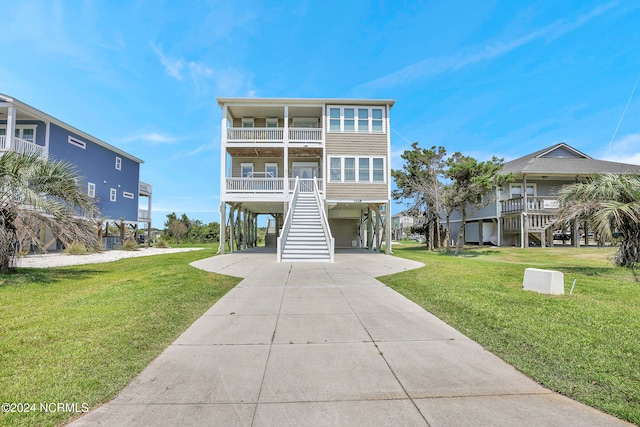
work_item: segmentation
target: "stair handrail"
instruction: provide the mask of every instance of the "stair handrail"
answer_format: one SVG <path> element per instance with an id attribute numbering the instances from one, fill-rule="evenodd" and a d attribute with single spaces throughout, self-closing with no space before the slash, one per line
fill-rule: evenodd
<path id="1" fill-rule="evenodd" d="M 324 234 L 326 239 L 327 246 L 330 252 L 330 262 L 333 263 L 334 259 L 335 240 L 331 233 L 323 203 L 320 198 L 319 189 L 317 182 L 314 178 L 313 191 L 317 205 L 320 215 L 322 226 L 324 230 Z"/>
<path id="2" fill-rule="evenodd" d="M 291 226 L 293 214 L 293 209 L 297 201 L 298 196 L 299 192 L 299 177 L 296 177 L 295 181 L 294 190 L 292 196 L 285 219 L 283 226 L 282 231 L 277 239 L 277 262 L 282 262 L 282 257 L 285 243 Z"/>

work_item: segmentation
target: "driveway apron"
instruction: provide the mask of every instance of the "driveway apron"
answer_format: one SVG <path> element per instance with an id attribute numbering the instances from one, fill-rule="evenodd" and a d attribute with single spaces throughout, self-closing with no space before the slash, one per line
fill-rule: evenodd
<path id="1" fill-rule="evenodd" d="M 216 303 L 157 358 L 114 399 L 70 424 L 74 426 L 112 425 L 125 426 L 170 425 L 193 426 L 356 426 L 445 426 L 478 425 L 506 426 L 521 425 L 552 426 L 575 425 L 606 426 L 627 425 L 615 418 L 547 390 L 442 321 L 374 278 L 424 266 L 419 263 L 396 257 L 360 251 L 337 252 L 334 263 L 277 263 L 275 254 L 254 250 L 212 257 L 191 264 L 200 269 L 245 278 L 242 282 Z"/>

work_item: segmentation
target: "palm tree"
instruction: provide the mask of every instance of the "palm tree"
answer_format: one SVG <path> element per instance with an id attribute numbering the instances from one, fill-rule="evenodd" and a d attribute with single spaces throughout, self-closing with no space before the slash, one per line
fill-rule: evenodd
<path id="1" fill-rule="evenodd" d="M 579 220 L 588 220 L 602 239 L 609 240 L 615 236 L 619 238 L 621 243 L 615 258 L 616 265 L 632 267 L 640 262 L 640 175 L 603 174 L 588 179 L 584 182 L 574 184 L 561 189 L 558 194 L 559 201 L 561 208 L 557 223 L 568 223 Z"/>
<path id="2" fill-rule="evenodd" d="M 91 248 L 97 248 L 97 237 L 95 231 L 98 212 L 93 200 L 78 187 L 79 178 L 70 163 L 44 160 L 38 153 L 23 153 L 9 152 L 0 156 L 0 274 L 10 271 L 16 257 L 27 244 L 44 245 L 45 229 L 50 230 L 53 236 L 59 239 L 66 245 L 77 242 Z"/>

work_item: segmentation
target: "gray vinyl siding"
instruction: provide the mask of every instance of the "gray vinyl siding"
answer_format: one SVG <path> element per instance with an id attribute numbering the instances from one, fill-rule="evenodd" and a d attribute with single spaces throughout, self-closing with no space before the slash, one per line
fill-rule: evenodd
<path id="1" fill-rule="evenodd" d="M 388 184 L 358 183 L 327 183 L 327 187 L 326 198 L 332 200 L 388 200 Z"/>

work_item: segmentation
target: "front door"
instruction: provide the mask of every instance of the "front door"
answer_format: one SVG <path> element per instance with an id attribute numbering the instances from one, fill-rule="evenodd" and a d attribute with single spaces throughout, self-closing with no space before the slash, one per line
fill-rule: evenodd
<path id="1" fill-rule="evenodd" d="M 293 163 L 293 178 L 300 178 L 300 185 L 301 191 L 306 192 L 313 191 L 313 179 L 317 178 L 318 168 L 317 163 L 305 162 L 301 163 Z"/>

